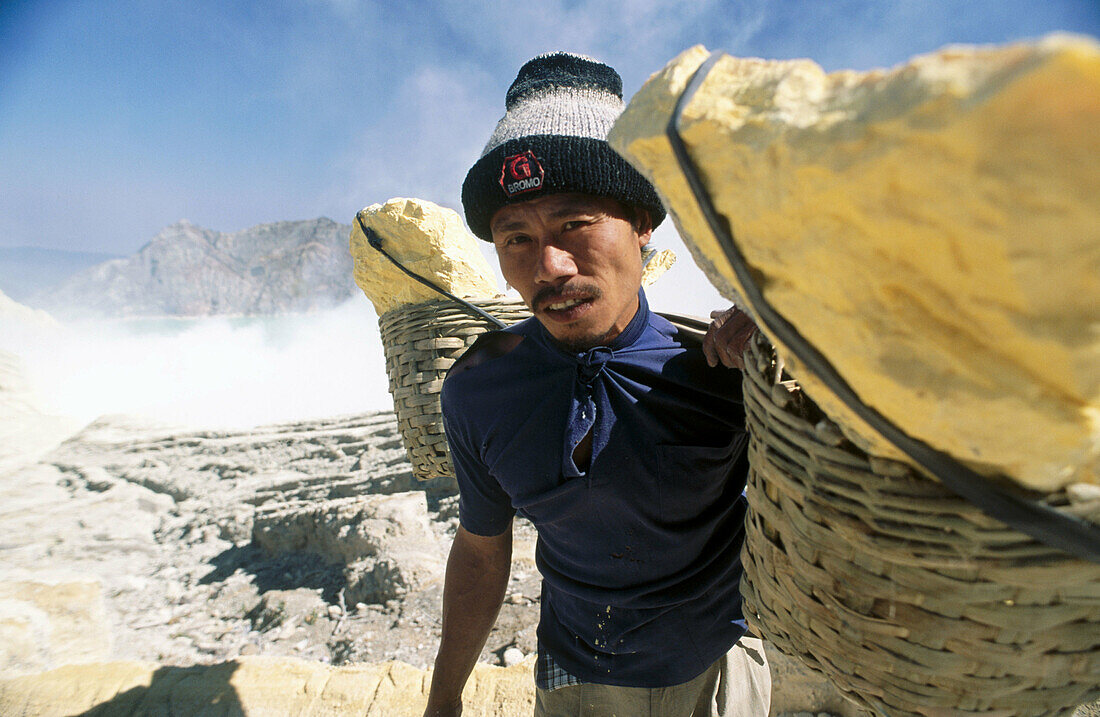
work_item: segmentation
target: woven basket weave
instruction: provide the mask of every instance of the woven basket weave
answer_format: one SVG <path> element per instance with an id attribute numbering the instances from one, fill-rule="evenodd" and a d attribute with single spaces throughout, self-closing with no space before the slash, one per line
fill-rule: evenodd
<path id="1" fill-rule="evenodd" d="M 766 341 L 757 338 L 747 350 L 744 393 L 751 437 L 749 503 L 742 586 L 747 620 L 775 646 L 825 674 L 863 709 L 877 715 L 1070 715 L 1075 705 L 1100 698 L 1100 565 L 1069 557 L 993 520 L 930 477 L 906 465 L 868 455 L 856 449 L 791 380 L 776 383 L 774 354 Z M 1100 523 L 1100 508 L 1069 507 L 1064 494 L 1046 497 L 1052 506 Z"/>
<path id="2" fill-rule="evenodd" d="M 390 390 L 402 438 L 416 478 L 420 480 L 454 476 L 442 424 L 439 394 L 447 371 L 481 333 L 498 328 L 489 321 L 476 317 L 452 301 L 441 300 L 403 306 L 383 314 L 379 320 Z M 521 301 L 486 299 L 469 302 L 507 324 L 530 317 L 530 312 Z"/>

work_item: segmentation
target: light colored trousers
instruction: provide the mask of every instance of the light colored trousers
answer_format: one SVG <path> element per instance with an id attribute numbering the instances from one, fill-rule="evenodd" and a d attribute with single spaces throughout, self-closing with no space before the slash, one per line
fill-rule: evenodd
<path id="1" fill-rule="evenodd" d="M 560 688 L 552 691 L 537 689 L 534 717 L 767 717 L 770 708 L 771 678 L 762 641 L 746 635 L 726 654 L 703 673 L 687 683 L 663 688 L 639 688 L 592 684 L 585 684 Z"/>

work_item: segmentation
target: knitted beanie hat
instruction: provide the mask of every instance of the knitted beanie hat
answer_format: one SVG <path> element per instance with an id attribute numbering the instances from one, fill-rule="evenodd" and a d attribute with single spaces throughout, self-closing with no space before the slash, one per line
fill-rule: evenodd
<path id="1" fill-rule="evenodd" d="M 612 198 L 647 211 L 655 228 L 663 219 L 666 213 L 652 185 L 608 145 L 605 137 L 623 109 L 621 76 L 611 67 L 583 56 L 561 52 L 541 55 L 523 65 L 506 95 L 506 112 L 463 183 L 462 200 L 468 225 L 481 240 L 492 241 L 490 222 L 495 213 L 504 206 L 555 193 L 574 192 Z"/>

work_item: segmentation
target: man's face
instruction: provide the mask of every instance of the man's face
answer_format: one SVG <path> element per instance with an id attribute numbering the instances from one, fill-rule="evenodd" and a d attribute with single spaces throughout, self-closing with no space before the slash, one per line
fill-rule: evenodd
<path id="1" fill-rule="evenodd" d="M 576 194 L 554 194 L 503 207 L 493 216 L 490 225 L 503 276 L 520 294 L 527 305 L 555 339 L 576 352 L 609 342 L 626 327 L 637 311 L 642 268 L 640 250 L 649 241 L 652 231 L 645 226 L 640 234 L 631 223 L 622 205 L 612 199 Z"/>

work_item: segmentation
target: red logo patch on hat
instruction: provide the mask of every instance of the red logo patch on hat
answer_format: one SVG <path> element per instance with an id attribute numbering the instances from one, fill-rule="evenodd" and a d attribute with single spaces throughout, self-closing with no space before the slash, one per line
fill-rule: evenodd
<path id="1" fill-rule="evenodd" d="M 508 197 L 540 189 L 543 183 L 544 171 L 531 149 L 522 153 L 509 156 L 504 159 L 500 181 L 503 190 Z"/>

